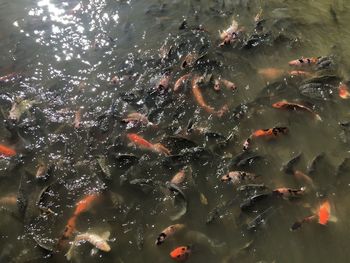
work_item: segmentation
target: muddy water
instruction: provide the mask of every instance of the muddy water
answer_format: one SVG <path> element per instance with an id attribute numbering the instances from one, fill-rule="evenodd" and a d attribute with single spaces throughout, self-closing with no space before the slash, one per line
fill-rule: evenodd
<path id="1" fill-rule="evenodd" d="M 16 72 L 17 76 L 1 83 L 1 117 L 0 136 L 2 143 L 17 150 L 17 156 L 0 159 L 1 200 L 0 235 L 0 262 L 66 262 L 65 254 L 76 234 L 88 231 L 98 233 L 110 231 L 111 252 L 91 255 L 92 246 L 86 243 L 76 247 L 73 262 L 171 262 L 169 251 L 180 245 L 193 245 L 193 250 L 187 262 L 346 262 L 349 257 L 347 243 L 350 232 L 347 218 L 350 211 L 348 169 L 338 167 L 349 155 L 349 128 L 338 124 L 350 121 L 348 101 L 339 98 L 336 87 L 349 79 L 349 3 L 345 1 L 190 1 L 15 1 L 1 0 L 0 5 L 0 76 Z M 256 183 L 263 183 L 270 189 L 281 187 L 307 187 L 307 195 L 293 201 L 274 198 L 259 202 L 247 211 L 241 211 L 240 205 L 249 193 L 238 193 L 236 187 L 222 183 L 219 178 L 230 170 L 242 170 L 259 174 Z M 233 81 L 239 87 L 234 91 L 224 89 L 216 93 L 209 84 L 202 88 L 204 99 L 217 109 L 226 104 L 230 110 L 222 117 L 208 114 L 196 104 L 188 83 L 178 94 L 171 92 L 162 93 L 154 89 L 165 72 L 171 75 L 171 87 L 177 78 L 188 72 L 201 75 L 206 73 Z M 289 77 L 288 61 L 302 57 L 329 56 L 332 65 L 323 70 L 311 71 L 316 76 L 337 76 L 333 80 L 320 81 L 335 87 L 328 97 L 303 96 L 297 89 L 312 77 Z M 254 130 L 277 126 L 288 126 L 290 133 L 275 140 L 259 140 L 253 143 L 250 154 L 261 158 L 238 166 L 232 160 L 242 152 L 242 144 Z M 336 221 L 325 226 L 310 222 L 294 233 L 289 229 L 294 222 L 314 213 L 325 198 L 330 201 Z M 90 193 L 100 193 L 100 201 L 78 217 L 75 231 L 67 241 L 60 242 L 67 222 L 73 214 L 77 202 Z M 178 219 L 171 220 L 183 203 L 164 185 L 185 165 L 187 178 L 181 188 L 187 199 L 187 213 Z M 165 157 L 129 145 L 126 133 L 137 133 L 153 143 L 161 142 L 167 145 L 175 157 Z M 283 164 L 300 153 L 301 158 L 294 168 L 306 173 L 311 161 L 320 154 L 325 157 L 317 161 L 315 172 L 309 174 L 314 183 L 314 187 L 281 171 Z M 219 31 L 227 28 L 234 17 L 243 31 L 243 38 L 231 46 L 219 47 Z M 318 122 L 311 114 L 276 110 L 270 106 L 283 98 L 310 106 L 323 120 Z M 128 126 L 120 122 L 128 113 L 136 111 L 146 114 L 156 126 Z M 187 227 L 158 247 L 154 243 L 158 234 L 166 227 L 175 223 L 183 223 Z M 18 99 L 33 100 L 33 105 L 16 121 L 9 120 L 11 105 Z M 192 68 L 180 69 L 181 58 L 191 51 L 205 56 Z M 287 72 L 272 80 L 265 79 L 258 73 L 259 69 L 272 67 Z M 190 119 L 196 127 L 222 135 L 218 140 L 197 132 L 184 133 Z M 39 162 L 53 166 L 47 180 L 36 180 L 35 175 Z M 268 208 L 267 217 L 255 230 L 247 230 L 247 224 Z M 171 136 L 184 136 L 194 142 L 167 144 Z M 262 10 L 263 30 L 256 30 L 254 18 Z M 75 112 L 81 109 L 81 128 L 75 129 L 73 124 Z M 134 179 L 152 179 L 151 183 L 138 187 L 130 183 Z M 209 213 L 220 206 L 218 218 L 208 224 Z M 99 167 L 99 158 L 104 158 L 110 174 Z M 41 195 L 40 206 L 53 212 L 41 213 L 37 200 Z M 11 202 L 2 198 L 12 194 L 18 201 Z M 187 20 L 187 29 L 178 30 L 183 20 Z M 127 154 L 128 163 L 120 159 L 120 154 Z M 162 50 L 168 51 L 168 57 L 161 59 Z M 115 75 L 120 80 L 113 82 Z M 242 248 L 252 241 L 247 249 Z"/>

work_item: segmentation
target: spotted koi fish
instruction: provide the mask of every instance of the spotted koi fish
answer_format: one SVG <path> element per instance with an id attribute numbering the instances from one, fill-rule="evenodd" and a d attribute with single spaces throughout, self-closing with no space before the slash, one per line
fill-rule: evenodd
<path id="1" fill-rule="evenodd" d="M 164 229 L 158 236 L 155 243 L 156 245 L 160 245 L 168 238 L 172 236 L 176 233 L 184 228 L 186 226 L 183 224 L 173 224 L 175 225 L 171 225 Z"/>
<path id="2" fill-rule="evenodd" d="M 180 246 L 171 251 L 170 256 L 173 260 L 181 262 L 187 260 L 190 255 L 192 251 L 190 246 Z"/>
<path id="3" fill-rule="evenodd" d="M 291 66 L 299 66 L 312 65 L 316 64 L 319 60 L 320 59 L 315 57 L 307 58 L 302 58 L 304 57 L 294 60 L 290 61 L 288 64 Z"/>
<path id="4" fill-rule="evenodd" d="M 247 150 L 250 145 L 251 141 L 255 138 L 259 138 L 263 137 L 270 138 L 275 138 L 279 136 L 280 135 L 289 133 L 288 132 L 288 128 L 286 127 L 272 127 L 274 128 L 264 129 L 260 129 L 253 132 L 248 139 L 244 142 L 243 147 L 244 150 Z"/>
<path id="5" fill-rule="evenodd" d="M 313 117 L 314 116 L 316 120 L 322 121 L 321 117 L 308 107 L 297 103 L 289 102 L 285 100 L 283 100 L 272 104 L 272 108 L 273 107 L 277 109 L 282 109 L 296 111 L 301 111 L 310 113 Z"/>

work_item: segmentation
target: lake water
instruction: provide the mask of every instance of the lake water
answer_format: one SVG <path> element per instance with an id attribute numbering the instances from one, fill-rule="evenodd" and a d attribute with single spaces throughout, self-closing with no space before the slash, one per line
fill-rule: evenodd
<path id="1" fill-rule="evenodd" d="M 16 150 L 16 156 L 0 158 L 0 262 L 67 262 L 65 255 L 76 236 L 87 231 L 98 234 L 109 231 L 110 252 L 93 251 L 90 243 L 78 243 L 74 249 L 73 262 L 108 262 L 118 263 L 141 262 L 172 262 L 169 253 L 176 247 L 190 245 L 192 250 L 187 262 L 347 262 L 350 254 L 347 248 L 350 232 L 348 217 L 350 210 L 350 153 L 350 100 L 339 98 L 337 86 L 350 80 L 350 2 L 343 0 L 301 1 L 275 0 L 271 1 L 245 0 L 182 0 L 164 1 L 150 0 L 18 1 L 0 0 L 0 78 L 1 123 L 0 132 L 1 144 Z M 265 184 L 264 190 L 239 191 L 239 186 L 222 182 L 220 178 L 230 171 L 246 171 L 259 176 L 248 184 Z M 286 126 L 290 132 L 277 138 L 255 138 L 242 158 L 255 157 L 250 160 L 236 161 L 243 151 L 243 143 L 255 130 Z M 314 214 L 325 199 L 331 203 L 331 221 L 324 225 L 309 221 L 296 231 L 289 230 L 294 223 Z M 68 238 L 62 239 L 68 220 L 73 217 L 77 202 L 92 193 L 99 197 L 76 217 L 76 226 Z M 153 144 L 160 143 L 171 151 L 170 157 L 131 144 L 127 136 L 134 132 Z M 291 200 L 286 200 L 270 193 L 281 186 L 296 189 L 306 187 L 305 195 Z M 226 30 L 234 19 L 238 24 L 237 39 L 231 44 L 220 46 L 220 31 Z M 159 246 L 154 243 L 162 230 L 175 223 L 184 224 L 184 228 Z M 194 97 L 191 82 L 195 77 L 205 75 L 207 82 L 198 84 L 205 103 L 216 109 L 210 112 Z M 144 114 L 154 125 L 125 124 L 122 120 L 133 111 Z M 311 109 L 306 111 L 275 109 L 272 104 L 282 100 L 298 103 Z M 167 182 L 183 167 L 185 171 L 185 181 L 174 190 Z M 291 68 L 287 62 L 302 58 L 317 58 L 317 64 Z M 261 193 L 269 195 L 247 209 L 240 208 L 245 199 Z M 221 83 L 221 91 L 213 90 L 214 80 L 225 79 L 235 83 L 237 90 L 228 89 Z M 174 81 L 186 74 L 191 74 L 178 93 L 173 90 Z M 47 178 L 35 178 L 40 163 L 50 167 Z M 284 164 L 301 153 L 290 173 L 282 169 Z M 187 54 L 198 56 L 195 62 L 183 68 L 182 63 Z M 163 77 L 170 79 L 168 89 L 160 90 L 156 87 Z M 253 230 L 249 228 L 250 222 L 263 213 L 263 218 Z M 313 182 L 294 176 L 295 169 L 307 174 Z M 225 105 L 229 109 L 221 115 L 217 112 Z M 302 71 L 293 77 L 293 69 Z M 312 161 L 319 156 L 311 168 Z"/>

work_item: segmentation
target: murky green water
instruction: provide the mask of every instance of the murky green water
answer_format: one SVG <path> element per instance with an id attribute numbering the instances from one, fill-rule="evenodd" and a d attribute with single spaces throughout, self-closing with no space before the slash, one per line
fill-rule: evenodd
<path id="1" fill-rule="evenodd" d="M 349 81 L 350 1 L 256 1 L 242 0 L 226 1 L 182 0 L 164 1 L 118 0 L 54 1 L 17 1 L 1 0 L 0 5 L 0 76 L 16 73 L 11 77 L 0 79 L 1 120 L 0 133 L 1 143 L 16 150 L 17 155 L 0 159 L 0 262 L 66 262 L 65 255 L 75 236 L 86 231 L 97 233 L 110 231 L 110 252 L 91 255 L 92 246 L 86 243 L 76 246 L 73 262 L 172 262 L 169 253 L 178 246 L 193 245 L 193 250 L 187 262 L 346 262 L 350 255 L 347 248 L 350 232 L 349 215 L 349 124 L 349 101 L 338 97 L 339 82 Z M 204 100 L 216 110 L 226 104 L 229 109 L 222 117 L 207 113 L 195 102 L 189 81 L 177 94 L 171 90 L 177 79 L 187 73 L 194 75 L 213 74 L 213 78 L 223 78 L 234 82 L 238 88 L 234 91 L 221 87 L 220 93 L 212 90 L 213 82 L 200 86 Z M 250 162 L 236 163 L 234 158 L 242 152 L 243 143 L 254 130 L 286 125 L 290 132 L 273 140 L 255 140 L 246 155 L 259 157 Z M 242 170 L 260 175 L 253 183 L 266 184 L 268 190 L 247 193 L 219 180 L 224 174 L 236 170 Z M 244 200 L 257 193 L 269 193 L 277 187 L 299 188 L 307 186 L 307 193 L 296 201 L 273 197 L 258 202 L 245 212 L 239 207 Z M 302 57 L 315 57 L 328 56 L 330 64 L 321 69 L 303 68 L 313 76 L 290 76 L 289 61 Z M 314 222 L 306 223 L 296 231 L 289 231 L 293 223 L 313 214 L 325 198 L 331 202 L 331 214 L 338 219 L 323 226 Z M 75 232 L 67 239 L 61 240 L 68 221 L 73 215 L 77 201 L 92 193 L 99 193 L 100 199 L 77 217 Z M 153 143 L 162 142 L 171 152 L 171 156 L 160 155 L 131 145 L 126 135 L 134 132 Z M 167 188 L 166 184 L 182 167 L 186 167 L 186 180 L 180 187 L 186 198 L 187 212 L 178 219 L 172 220 L 184 204 L 183 199 Z M 309 112 L 300 113 L 275 109 L 270 105 L 284 99 L 310 106 L 323 120 L 318 122 Z M 233 45 L 218 47 L 220 40 L 218 31 L 227 29 L 234 17 L 243 32 Z M 300 152 L 302 157 L 293 168 L 309 174 L 313 181 L 314 187 L 281 170 L 282 165 Z M 158 247 L 153 243 L 164 228 L 176 223 L 185 224 L 185 228 Z M 132 112 L 144 113 L 155 125 L 127 125 L 120 121 Z M 22 100 L 31 101 L 31 106 L 16 120 L 11 120 L 10 110 L 13 104 Z M 194 66 L 181 69 L 182 58 L 190 53 L 204 55 Z M 308 82 L 321 83 L 328 93 L 321 90 L 306 94 L 299 91 L 299 87 Z M 49 164 L 51 168 L 47 180 L 38 180 L 35 176 L 39 163 Z M 258 73 L 265 68 L 275 68 L 285 71 L 275 78 L 268 80 Z M 247 224 L 268 208 L 267 216 L 256 229 L 247 229 Z M 169 90 L 164 93 L 155 88 L 164 74 L 170 74 Z M 313 159 L 320 154 L 324 157 L 317 161 L 314 172 L 307 171 Z M 254 17 L 262 10 L 262 28 L 255 26 Z M 80 128 L 74 128 L 74 120 L 77 110 L 81 113 Z M 208 219 L 216 207 L 219 216 L 209 223 Z M 149 179 L 141 186 L 133 184 L 135 179 Z M 194 125 L 194 131 L 186 132 L 190 119 Z M 217 138 L 204 133 L 202 129 L 221 135 Z M 185 19 L 188 25 L 183 29 L 178 29 Z M 106 167 L 99 165 L 101 159 L 106 162 Z"/>

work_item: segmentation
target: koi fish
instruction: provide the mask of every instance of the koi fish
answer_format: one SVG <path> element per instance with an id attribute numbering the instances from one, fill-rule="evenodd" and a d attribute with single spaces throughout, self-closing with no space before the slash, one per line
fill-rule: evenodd
<path id="1" fill-rule="evenodd" d="M 222 32 L 219 31 L 220 35 L 220 39 L 223 41 L 219 44 L 220 47 L 226 45 L 232 44 L 233 43 L 237 40 L 238 34 L 238 22 L 233 19 L 232 23 L 231 24 L 227 29 Z"/>
<path id="2" fill-rule="evenodd" d="M 308 77 L 310 77 L 314 76 L 314 74 L 306 71 L 298 70 L 292 70 L 294 71 L 289 71 L 289 75 L 292 76 Z"/>
<path id="3" fill-rule="evenodd" d="M 350 98 L 350 94 L 348 86 L 346 84 L 340 83 L 340 84 L 338 88 L 338 93 L 340 98 L 344 99 L 348 99 Z"/>
<path id="4" fill-rule="evenodd" d="M 182 86 L 186 83 L 191 76 L 191 74 L 189 73 L 187 74 L 186 74 L 182 76 L 175 82 L 173 90 L 175 91 L 173 92 L 175 92 L 179 91 Z"/>
<path id="5" fill-rule="evenodd" d="M 211 113 L 215 113 L 215 109 L 212 107 L 206 104 L 203 97 L 198 84 L 200 82 L 201 78 L 202 77 L 196 76 L 195 76 L 192 81 L 192 91 L 195 98 L 195 99 L 201 108 L 202 107 L 206 112 Z"/>
<path id="6" fill-rule="evenodd" d="M 11 148 L 9 148 L 9 147 L 2 144 L 0 144 L 0 156 L 10 157 L 15 155 L 17 154 L 15 150 Z"/>
<path id="7" fill-rule="evenodd" d="M 283 100 L 272 104 L 272 108 L 273 107 L 277 109 L 283 109 L 297 111 L 302 111 L 307 112 L 313 115 L 317 120 L 322 121 L 321 117 L 308 107 L 303 105 L 291 102 L 285 101 L 287 100 Z"/>
<path id="8" fill-rule="evenodd" d="M 143 124 L 144 125 L 153 125 L 153 123 L 148 120 L 147 116 L 146 116 L 143 114 L 137 112 L 133 112 L 133 113 L 128 114 L 126 118 L 122 119 L 122 122 L 129 123 L 134 123 L 134 122 Z"/>
<path id="9" fill-rule="evenodd" d="M 312 179 L 309 176 L 298 170 L 296 170 L 295 172 L 294 170 L 294 175 L 297 179 L 307 183 L 312 187 L 314 188 L 314 184 Z"/>
<path id="10" fill-rule="evenodd" d="M 159 143 L 154 144 L 152 146 L 152 150 L 159 153 L 169 156 L 171 154 L 170 150 L 166 148 L 166 147 Z"/>
<path id="11" fill-rule="evenodd" d="M 184 181 L 185 177 L 185 170 L 184 169 L 180 170 L 178 173 L 177 172 L 171 180 L 170 183 L 177 185 L 179 185 Z"/>
<path id="12" fill-rule="evenodd" d="M 309 216 L 301 220 L 296 222 L 292 225 L 291 230 L 295 230 L 301 227 L 304 223 L 309 222 L 317 222 L 322 225 L 325 225 L 330 221 L 331 217 L 331 209 L 330 204 L 328 200 L 325 200 L 320 206 L 316 214 Z"/>
<path id="13" fill-rule="evenodd" d="M 218 79 L 214 79 L 214 84 L 213 89 L 216 91 L 220 91 L 221 90 L 220 85 L 220 80 Z"/>
<path id="14" fill-rule="evenodd" d="M 98 249 L 105 252 L 109 252 L 111 249 L 110 245 L 107 242 L 108 239 L 110 235 L 109 231 L 105 232 L 100 235 L 93 233 L 87 232 L 76 236 L 70 248 L 66 254 L 65 257 L 66 255 L 67 260 L 71 260 L 74 254 L 74 250 L 76 246 L 80 243 L 84 242 L 88 242 Z"/>
<path id="15" fill-rule="evenodd" d="M 53 167 L 52 166 L 47 164 L 43 162 L 39 162 L 38 166 L 37 166 L 38 168 L 36 172 L 35 177 L 38 179 L 43 179 L 47 177 L 52 170 Z"/>
<path id="16" fill-rule="evenodd" d="M 158 236 L 155 243 L 156 245 L 160 245 L 168 238 L 172 236 L 177 232 L 185 227 L 185 225 L 183 224 L 173 224 L 175 225 L 171 225 L 164 229 Z"/>
<path id="17" fill-rule="evenodd" d="M 17 203 L 17 195 L 13 194 L 9 194 L 5 196 L 2 196 L 0 199 L 0 205 L 16 205 Z"/>
<path id="18" fill-rule="evenodd" d="M 75 129 L 79 129 L 81 126 L 81 119 L 82 111 L 83 110 L 79 109 L 75 112 L 75 116 L 73 124 Z"/>
<path id="19" fill-rule="evenodd" d="M 257 176 L 256 174 L 255 174 L 242 171 L 232 171 L 222 177 L 220 181 L 234 184 L 239 184 L 243 182 L 244 181 L 251 181 L 258 177 Z"/>
<path id="20" fill-rule="evenodd" d="M 300 66 L 316 64 L 318 62 L 319 58 L 314 57 L 308 58 L 303 58 L 302 56 L 302 58 L 290 61 L 288 64 L 291 66 Z"/>
<path id="21" fill-rule="evenodd" d="M 221 82 L 227 89 L 234 90 L 238 87 L 235 85 L 236 84 L 228 80 L 224 79 L 220 79 Z"/>
<path id="22" fill-rule="evenodd" d="M 187 260 L 192 251 L 190 246 L 180 246 L 171 251 L 170 256 L 173 260 L 178 261 L 183 261 Z"/>
<path id="23" fill-rule="evenodd" d="M 164 74 L 162 78 L 159 81 L 156 88 L 158 91 L 162 91 L 167 90 L 169 86 L 170 76 L 169 74 Z"/>
<path id="24" fill-rule="evenodd" d="M 254 131 L 248 139 L 244 142 L 243 147 L 244 150 L 247 150 L 250 145 L 252 139 L 255 138 L 265 137 L 270 138 L 275 138 L 283 134 L 287 134 L 289 130 L 288 129 L 287 127 L 272 127 L 274 128 L 266 129 L 261 129 Z"/>
<path id="25" fill-rule="evenodd" d="M 264 78 L 268 80 L 273 80 L 279 78 L 285 74 L 285 71 L 281 69 L 275 68 L 263 68 L 258 70 L 258 74 L 262 76 Z"/>
<path id="26" fill-rule="evenodd" d="M 272 191 L 273 193 L 274 194 L 283 198 L 286 199 L 294 198 L 299 197 L 305 194 L 306 187 L 303 187 L 299 189 L 294 189 L 282 187 L 283 188 L 278 188 Z"/>
<path id="27" fill-rule="evenodd" d="M 92 194 L 85 196 L 81 201 L 77 202 L 75 210 L 72 216 L 68 221 L 63 234 L 63 237 L 67 239 L 68 238 L 76 231 L 76 222 L 78 217 L 81 213 L 86 212 L 99 197 L 99 193 L 94 193 L 96 194 Z"/>
<path id="28" fill-rule="evenodd" d="M 330 204 L 328 200 L 325 200 L 321 205 L 318 211 L 318 223 L 322 225 L 326 225 L 328 222 L 330 218 L 331 213 L 330 208 Z"/>
<path id="29" fill-rule="evenodd" d="M 136 134 L 132 133 L 128 134 L 127 135 L 128 139 L 136 145 L 142 148 L 147 148 L 151 149 L 153 148 L 153 144 L 149 142 L 143 138 Z"/>

